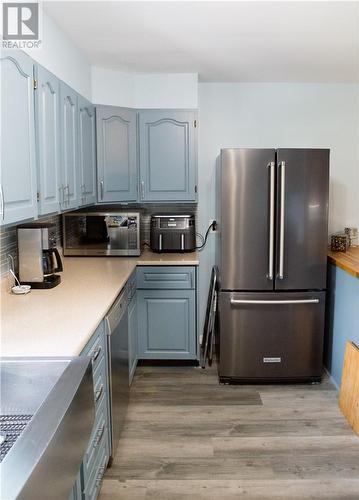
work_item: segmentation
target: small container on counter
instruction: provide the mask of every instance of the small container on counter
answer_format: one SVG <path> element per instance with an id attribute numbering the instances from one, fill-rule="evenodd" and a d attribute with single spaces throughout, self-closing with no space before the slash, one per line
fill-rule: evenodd
<path id="1" fill-rule="evenodd" d="M 347 234 L 343 233 L 339 233 L 331 236 L 331 250 L 335 252 L 346 252 L 349 247 L 349 237 Z"/>
<path id="2" fill-rule="evenodd" d="M 349 246 L 354 246 L 358 245 L 358 228 L 346 227 L 344 231 L 345 231 L 345 234 L 347 234 L 349 239 Z"/>

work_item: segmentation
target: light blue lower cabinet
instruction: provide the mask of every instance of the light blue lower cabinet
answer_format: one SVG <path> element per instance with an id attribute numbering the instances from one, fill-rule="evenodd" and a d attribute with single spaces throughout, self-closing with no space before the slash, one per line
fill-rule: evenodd
<path id="1" fill-rule="evenodd" d="M 82 356 L 90 356 L 92 360 L 94 395 L 94 401 L 95 419 L 93 428 L 80 470 L 79 474 L 70 496 L 70 500 L 95 500 L 99 493 L 102 481 L 109 459 L 110 425 L 108 408 L 109 404 L 108 370 L 107 363 L 107 347 L 105 331 L 105 324 L 103 320 L 81 353 Z"/>
<path id="2" fill-rule="evenodd" d="M 187 359 L 192 360 L 196 359 L 196 332 L 195 289 L 179 290 L 157 290 L 138 290 L 138 359 Z"/>
<path id="3" fill-rule="evenodd" d="M 130 301 L 128 308 L 128 325 L 129 347 L 129 385 L 131 385 L 136 370 L 138 358 L 138 319 L 137 296 L 137 292 L 135 292 Z"/>
<path id="4" fill-rule="evenodd" d="M 82 500 L 81 478 L 81 472 L 80 470 L 77 476 L 76 481 L 70 495 L 69 500 Z"/>
<path id="5" fill-rule="evenodd" d="M 94 500 L 97 498 L 100 491 L 103 478 L 104 474 L 106 470 L 109 458 L 109 449 L 107 445 L 104 445 L 99 451 L 96 462 L 93 468 L 89 477 L 84 486 L 83 493 L 83 498 L 86 500 Z"/>

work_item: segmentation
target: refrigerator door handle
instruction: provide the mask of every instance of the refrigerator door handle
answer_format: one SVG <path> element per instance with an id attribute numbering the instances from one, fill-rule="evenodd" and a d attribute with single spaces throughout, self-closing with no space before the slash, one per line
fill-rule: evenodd
<path id="1" fill-rule="evenodd" d="M 279 269 L 278 278 L 282 280 L 284 277 L 284 248 L 285 226 L 285 192 L 286 170 L 286 166 L 285 161 L 281 161 L 279 165 L 280 165 L 281 182 L 280 185 L 280 223 L 279 246 Z"/>
<path id="2" fill-rule="evenodd" d="M 274 249 L 274 228 L 275 206 L 275 163 L 271 161 L 268 165 L 270 173 L 270 201 L 269 224 L 269 249 L 268 256 L 269 260 L 268 265 L 268 274 L 267 276 L 269 280 L 273 280 L 273 271 Z"/>
<path id="3" fill-rule="evenodd" d="M 235 305 L 248 304 L 260 304 L 275 305 L 298 304 L 317 304 L 319 303 L 319 299 L 296 299 L 290 300 L 292 299 L 286 300 L 253 300 L 239 299 L 235 299 L 231 298 L 230 303 L 235 306 Z"/>

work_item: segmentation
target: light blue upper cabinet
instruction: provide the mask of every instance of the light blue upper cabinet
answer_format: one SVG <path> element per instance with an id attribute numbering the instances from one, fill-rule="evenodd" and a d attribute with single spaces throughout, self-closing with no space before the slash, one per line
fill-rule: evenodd
<path id="1" fill-rule="evenodd" d="M 106 202 L 137 201 L 137 125 L 136 127 L 137 112 L 133 110 L 109 106 L 96 106 L 97 124 L 97 155 L 98 177 L 98 202 Z"/>
<path id="2" fill-rule="evenodd" d="M 0 201 L 0 218 L 1 224 L 8 224 L 37 216 L 37 197 L 35 151 L 34 114 L 34 93 L 33 62 L 26 54 L 12 50 L 3 50 L 0 57 L 1 81 L 1 120 L 3 124 L 1 134 L 1 178 Z"/>
<path id="3" fill-rule="evenodd" d="M 60 101 L 60 82 L 55 76 L 41 66 L 35 66 L 37 88 L 35 93 L 37 145 L 38 157 L 37 163 L 38 169 L 39 214 L 43 215 L 59 211 L 62 208 L 61 203 L 63 201 L 62 180 L 62 176 L 60 158 L 60 115 L 59 111 Z"/>
<path id="4" fill-rule="evenodd" d="M 140 164 L 140 197 L 142 201 L 196 201 L 197 195 L 197 154 L 196 111 L 164 110 L 142 110 L 139 114 Z"/>
<path id="5" fill-rule="evenodd" d="M 86 205 L 96 203 L 96 124 L 95 107 L 82 96 L 78 96 L 79 124 L 79 156 L 80 178 L 80 205 Z"/>
<path id="6" fill-rule="evenodd" d="M 61 157 L 63 181 L 62 198 L 62 209 L 69 209 L 76 208 L 79 204 L 79 189 L 80 183 L 78 153 L 78 112 L 77 93 L 64 83 L 60 81 L 60 112 L 61 134 Z"/>

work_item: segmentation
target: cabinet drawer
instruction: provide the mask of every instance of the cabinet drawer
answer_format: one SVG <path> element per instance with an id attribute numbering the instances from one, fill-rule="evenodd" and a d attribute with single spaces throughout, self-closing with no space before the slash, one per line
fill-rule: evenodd
<path id="1" fill-rule="evenodd" d="M 93 374 L 104 358 L 105 350 L 105 335 L 104 322 L 101 323 L 84 349 L 80 355 L 91 356 L 92 358 L 92 362 Z"/>
<path id="2" fill-rule="evenodd" d="M 108 425 L 106 401 L 104 398 L 97 413 L 95 422 L 86 452 L 83 459 L 83 478 L 86 489 L 89 479 L 89 477 L 101 451 L 105 446 L 108 447 Z"/>
<path id="3" fill-rule="evenodd" d="M 195 267 L 175 266 L 166 266 L 162 267 L 158 266 L 145 266 L 137 268 L 137 288 L 142 289 L 195 289 Z"/>
<path id="4" fill-rule="evenodd" d="M 84 500 L 95 500 L 98 496 L 101 486 L 103 478 L 107 465 L 109 457 L 108 445 L 102 446 L 102 448 L 98 456 L 98 460 L 94 464 L 94 466 L 90 473 L 89 478 L 84 490 Z"/>

